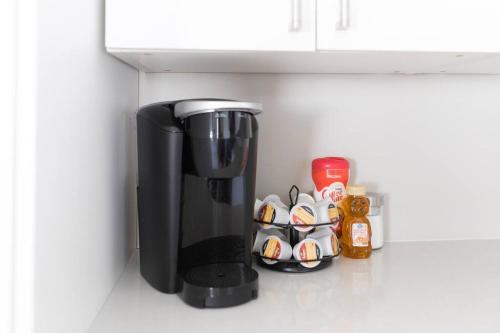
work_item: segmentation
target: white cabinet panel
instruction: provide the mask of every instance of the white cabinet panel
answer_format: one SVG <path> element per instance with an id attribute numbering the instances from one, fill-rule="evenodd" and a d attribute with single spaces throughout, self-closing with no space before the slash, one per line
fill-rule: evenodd
<path id="1" fill-rule="evenodd" d="M 139 0 L 106 0 L 106 48 L 111 49 L 163 50 L 240 50 L 311 51 L 315 50 L 315 0 Z"/>
<path id="2" fill-rule="evenodd" d="M 318 50 L 417 51 L 472 52 L 500 52 L 500 40 L 498 36 L 500 29 L 500 1 L 495 0 L 363 0 L 317 0 L 318 28 Z M 344 30 L 339 24 L 343 19 L 346 25 Z"/>

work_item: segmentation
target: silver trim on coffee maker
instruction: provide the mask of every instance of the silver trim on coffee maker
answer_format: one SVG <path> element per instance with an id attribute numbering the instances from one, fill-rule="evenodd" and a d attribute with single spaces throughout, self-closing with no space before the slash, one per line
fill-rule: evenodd
<path id="1" fill-rule="evenodd" d="M 202 113 L 205 113 L 221 111 L 237 111 L 251 113 L 252 115 L 256 115 L 262 112 L 262 104 L 258 103 L 248 102 L 212 100 L 192 100 L 190 101 L 183 101 L 176 104 L 175 103 L 174 114 L 176 118 L 184 119 L 190 116 Z"/>

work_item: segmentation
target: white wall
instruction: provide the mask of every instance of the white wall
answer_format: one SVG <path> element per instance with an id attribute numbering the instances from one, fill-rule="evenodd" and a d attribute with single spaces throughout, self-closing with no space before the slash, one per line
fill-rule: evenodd
<path id="1" fill-rule="evenodd" d="M 38 78 L 36 182 L 35 309 L 35 332 L 85 332 L 91 323 L 125 266 L 134 243 L 133 227 L 135 200 L 135 177 L 131 168 L 135 147 L 131 146 L 130 118 L 137 109 L 138 72 L 107 54 L 104 49 L 104 0 L 73 0 L 69 1 L 43 0 L 38 3 Z"/>
<path id="2" fill-rule="evenodd" d="M 2 108 L 5 114 L 2 130 L 2 142 L 7 145 L 13 141 L 14 149 L 9 152 L 2 153 L 2 157 L 6 159 L 2 173 L 8 180 L 2 183 L 2 190 L 9 191 L 6 201 L 2 200 L 6 207 L 2 207 L 1 211 L 6 213 L 2 226 L 2 234 L 5 247 L 13 246 L 9 256 L 12 263 L 11 276 L 4 272 L 3 276 L 12 279 L 12 286 L 7 293 L 1 293 L 3 299 L 11 298 L 10 321 L 6 323 L 14 333 L 32 333 L 34 326 L 33 316 L 34 306 L 34 252 L 35 214 L 35 168 L 37 100 L 37 0 L 18 0 L 13 2 L 8 0 L 2 10 L 2 33 L 14 32 L 14 36 L 2 40 L 7 47 L 2 56 L 6 56 L 1 62 L 4 66 L 3 80 L 10 81 L 7 87 L 2 87 L 2 93 L 6 94 L 2 101 Z M 2 258 L 2 267 L 8 267 L 9 259 Z M 9 110 L 14 106 L 14 112 L 9 115 Z M 9 161 L 12 157 L 14 164 L 9 166 Z M 8 28 L 14 23 L 14 31 Z M 8 221 L 10 213 L 13 221 Z M 9 222 L 13 222 L 10 229 Z M 9 254 L 9 249 L 4 255 Z M 5 331 L 10 331 L 8 326 Z"/>
<path id="3" fill-rule="evenodd" d="M 1 264 L 0 271 L 0 302 L 0 332 L 11 332 L 13 328 L 13 314 L 12 307 L 14 298 L 13 287 L 13 276 L 14 269 L 13 265 L 14 205 L 14 186 L 15 136 L 14 130 L 15 126 L 16 92 L 16 42 L 17 34 L 16 29 L 17 21 L 15 0 L 2 0 L 0 4 L 0 39 L 6 47 L 4 51 L 0 52 L 0 62 L 5 66 L 0 79 L 0 99 L 3 103 L 0 112 L 0 222 L 2 229 L 0 233 L 0 260 Z"/>
<path id="4" fill-rule="evenodd" d="M 332 155 L 345 156 L 351 160 L 353 181 L 369 185 L 369 190 L 386 193 L 387 238 L 392 241 L 479 238 L 500 238 L 497 203 L 500 195 L 500 133 L 498 126 L 500 119 L 500 76 L 451 75 L 447 76 L 360 75 L 166 74 L 142 74 L 140 85 L 140 101 L 142 105 L 158 101 L 200 97 L 230 98 L 262 102 L 265 108 L 260 120 L 257 190 L 258 196 L 276 192 L 284 198 L 291 184 L 296 184 L 304 190 L 313 190 L 310 175 L 310 162 L 315 157 Z"/>

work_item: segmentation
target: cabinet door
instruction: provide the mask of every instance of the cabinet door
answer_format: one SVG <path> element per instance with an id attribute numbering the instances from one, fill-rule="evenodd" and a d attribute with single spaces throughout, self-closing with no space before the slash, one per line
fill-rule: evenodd
<path id="1" fill-rule="evenodd" d="M 317 0 L 318 24 L 318 50 L 363 50 L 473 52 L 500 52 L 500 45 L 498 35 L 500 31 L 500 1 L 496 0 Z"/>
<path id="2" fill-rule="evenodd" d="M 281 51 L 287 50 L 298 51 L 315 50 L 315 0 L 142 0 L 106 0 L 106 45 L 107 49 L 170 50 L 266 50 Z"/>

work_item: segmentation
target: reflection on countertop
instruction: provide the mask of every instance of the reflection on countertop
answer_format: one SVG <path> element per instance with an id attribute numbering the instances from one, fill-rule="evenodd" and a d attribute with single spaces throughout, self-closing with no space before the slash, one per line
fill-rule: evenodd
<path id="1" fill-rule="evenodd" d="M 95 321 L 90 332 L 135 332 L 253 332 L 406 332 L 496 332 L 500 331 L 500 288 L 497 281 L 500 277 L 500 240 L 390 243 L 380 250 L 375 250 L 369 260 L 338 259 L 328 268 L 317 272 L 297 274 L 275 272 L 256 266 L 259 273 L 259 296 L 257 300 L 232 308 L 198 310 L 185 305 L 178 296 L 163 294 L 153 289 L 139 275 L 139 262 L 137 252 L 132 260 Z"/>

